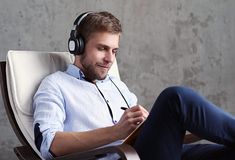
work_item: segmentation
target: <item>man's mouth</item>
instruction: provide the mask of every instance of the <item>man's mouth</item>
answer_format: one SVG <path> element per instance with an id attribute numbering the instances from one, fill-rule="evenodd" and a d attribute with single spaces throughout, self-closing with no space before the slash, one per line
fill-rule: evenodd
<path id="1" fill-rule="evenodd" d="M 108 65 L 97 65 L 102 68 L 109 69 L 111 67 Z"/>

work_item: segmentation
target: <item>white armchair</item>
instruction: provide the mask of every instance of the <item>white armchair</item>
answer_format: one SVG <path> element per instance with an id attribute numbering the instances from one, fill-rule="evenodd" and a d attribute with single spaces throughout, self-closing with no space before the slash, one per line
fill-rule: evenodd
<path id="1" fill-rule="evenodd" d="M 0 78 L 2 94 L 4 102 L 8 117 L 15 132 L 18 138 L 23 146 L 15 147 L 14 150 L 19 159 L 25 160 L 28 159 L 43 159 L 41 156 L 34 143 L 33 122 L 32 100 L 33 96 L 37 89 L 41 81 L 45 76 L 58 70 L 62 70 L 62 71 L 66 69 L 67 64 L 73 63 L 74 57 L 70 54 L 66 52 L 47 52 L 25 51 L 14 51 L 10 50 L 7 55 L 6 62 L 0 62 Z M 136 152 L 131 146 L 127 145 L 119 145 L 121 146 L 110 147 L 99 149 L 91 150 L 86 152 L 80 153 L 76 153 L 69 155 L 61 157 L 55 159 L 96 159 L 106 153 L 110 153 L 114 152 L 119 153 L 122 159 L 131 160 L 138 160 L 139 158 Z M 120 78 L 116 61 L 111 69 L 109 74 L 115 75 L 115 76 Z"/>

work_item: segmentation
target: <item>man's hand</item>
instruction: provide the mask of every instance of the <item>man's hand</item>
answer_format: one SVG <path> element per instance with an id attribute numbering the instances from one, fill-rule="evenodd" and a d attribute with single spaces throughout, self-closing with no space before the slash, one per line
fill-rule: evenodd
<path id="1" fill-rule="evenodd" d="M 118 132 L 117 133 L 119 138 L 122 139 L 126 138 L 137 126 L 147 118 L 149 114 L 147 110 L 143 107 L 141 105 L 137 105 L 127 109 L 126 109 L 120 120 L 115 126 L 116 127 Z"/>
<path id="2" fill-rule="evenodd" d="M 56 132 L 55 136 L 53 140 L 50 148 L 53 153 L 57 156 L 61 156 L 67 154 L 75 152 L 81 152 L 87 150 L 96 148 L 113 142 L 122 139 L 126 138 L 137 126 L 147 118 L 148 114 L 147 110 L 145 110 L 142 106 L 138 105 L 128 109 L 126 109 L 119 122 L 113 126 L 106 127 L 104 128 L 100 128 L 89 131 L 79 132 Z"/>

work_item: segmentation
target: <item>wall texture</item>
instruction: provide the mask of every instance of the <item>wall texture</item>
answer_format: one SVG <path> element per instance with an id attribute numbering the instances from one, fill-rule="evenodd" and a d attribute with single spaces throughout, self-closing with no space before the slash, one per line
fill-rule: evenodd
<path id="1" fill-rule="evenodd" d="M 67 51 L 67 40 L 74 18 L 84 11 L 91 10 L 97 11 L 104 10 L 110 11 L 120 19 L 123 25 L 124 32 L 120 44 L 120 52 L 117 58 L 119 65 L 121 76 L 130 88 L 139 98 L 139 103 L 146 106 L 150 110 L 153 103 L 158 94 L 166 87 L 172 85 L 182 85 L 189 86 L 197 90 L 216 104 L 235 115 L 235 83 L 235 72 L 234 68 L 235 54 L 235 0 L 150 0 L 146 1 L 140 0 L 95 0 L 91 1 L 83 0 L 59 0 L 55 1 L 39 0 L 0 0 L 0 60 L 5 60 L 6 54 L 9 49 L 52 51 Z M 2 100 L 0 100 L 0 126 L 1 130 L 0 137 L 0 160 L 16 159 L 11 149 L 15 146 L 20 144 L 14 134 L 7 119 L 3 105 Z"/>

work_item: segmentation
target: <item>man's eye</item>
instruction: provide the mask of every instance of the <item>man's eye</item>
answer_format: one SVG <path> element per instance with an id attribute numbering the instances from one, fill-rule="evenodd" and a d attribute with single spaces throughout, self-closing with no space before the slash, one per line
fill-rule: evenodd
<path id="1" fill-rule="evenodd" d="M 119 49 L 114 49 L 113 52 L 115 54 L 117 54 L 118 50 Z"/>
<path id="2" fill-rule="evenodd" d="M 105 48 L 103 47 L 98 47 L 98 50 L 101 51 L 105 50 Z"/>

